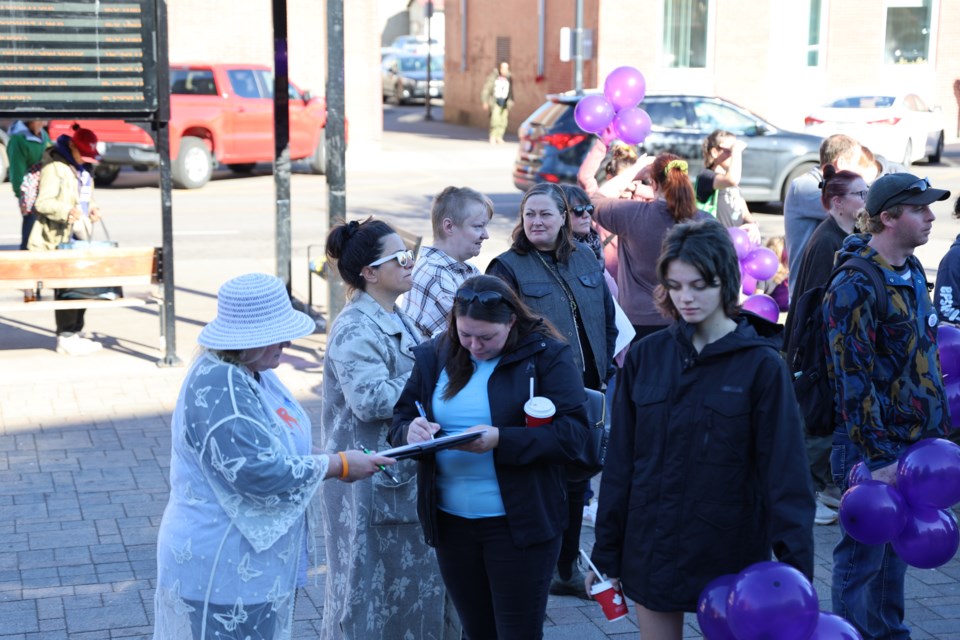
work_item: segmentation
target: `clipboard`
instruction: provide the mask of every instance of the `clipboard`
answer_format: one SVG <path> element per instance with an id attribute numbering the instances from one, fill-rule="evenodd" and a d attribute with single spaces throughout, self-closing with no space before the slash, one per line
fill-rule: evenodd
<path id="1" fill-rule="evenodd" d="M 418 458 L 424 454 L 433 453 L 477 439 L 486 433 L 486 429 L 439 437 L 431 440 L 410 444 L 377 452 L 377 454 L 393 458 L 398 460 Z"/>

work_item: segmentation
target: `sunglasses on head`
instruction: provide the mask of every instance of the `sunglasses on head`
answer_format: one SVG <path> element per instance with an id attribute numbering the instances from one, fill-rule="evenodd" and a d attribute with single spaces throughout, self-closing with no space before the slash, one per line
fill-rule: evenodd
<path id="1" fill-rule="evenodd" d="M 493 291 L 483 291 L 477 292 L 468 288 L 463 288 L 457 291 L 455 298 L 458 303 L 468 305 L 477 300 L 483 306 L 489 308 L 495 307 L 503 301 L 503 296 L 499 292 Z"/>
<path id="2" fill-rule="evenodd" d="M 369 267 L 377 267 L 395 259 L 398 263 L 400 267 L 406 267 L 414 261 L 414 255 L 412 250 L 401 250 L 383 257 L 382 257 L 367 265 Z"/>
<path id="3" fill-rule="evenodd" d="M 586 205 L 578 205 L 570 207 L 570 211 L 575 215 L 579 217 L 592 215 L 595 209 L 594 204 L 588 204 Z"/>
<path id="4" fill-rule="evenodd" d="M 889 202 L 904 193 L 923 193 L 931 186 L 927 177 L 924 177 L 909 185 L 883 202 L 877 211 L 882 212 L 886 210 Z"/>

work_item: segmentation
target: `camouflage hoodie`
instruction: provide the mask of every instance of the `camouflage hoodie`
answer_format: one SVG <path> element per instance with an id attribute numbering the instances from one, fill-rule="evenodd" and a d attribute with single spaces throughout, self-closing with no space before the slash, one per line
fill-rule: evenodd
<path id="1" fill-rule="evenodd" d="M 870 235 L 847 236 L 838 260 L 847 255 L 859 255 L 874 263 L 881 270 L 888 292 L 887 310 L 878 310 L 876 297 L 866 276 L 852 268 L 837 275 L 824 296 L 823 311 L 827 329 L 829 354 L 828 369 L 835 386 L 835 400 L 850 438 L 862 452 L 870 469 L 877 469 L 892 463 L 905 448 L 923 437 L 944 436 L 950 427 L 948 404 L 942 380 L 936 341 L 937 318 L 928 293 L 922 266 L 914 255 L 908 258 L 911 274 L 910 280 L 903 279 L 868 243 Z"/>

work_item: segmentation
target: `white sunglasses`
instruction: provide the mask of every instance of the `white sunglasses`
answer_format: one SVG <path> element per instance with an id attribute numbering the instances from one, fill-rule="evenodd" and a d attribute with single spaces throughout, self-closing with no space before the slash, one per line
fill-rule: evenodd
<path id="1" fill-rule="evenodd" d="M 367 266 L 372 268 L 380 266 L 392 260 L 396 259 L 401 268 L 405 268 L 414 261 L 414 253 L 410 250 L 401 250 L 383 257 L 367 265 Z"/>

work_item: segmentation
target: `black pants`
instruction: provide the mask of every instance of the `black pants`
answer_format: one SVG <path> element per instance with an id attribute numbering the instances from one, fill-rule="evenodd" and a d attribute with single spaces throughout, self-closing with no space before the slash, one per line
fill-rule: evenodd
<path id="1" fill-rule="evenodd" d="M 56 332 L 57 336 L 74 334 L 82 331 L 84 324 L 84 317 L 86 309 L 77 309 L 55 310 Z M 66 290 L 55 289 L 54 298 L 61 299 L 61 292 Z"/>
<path id="2" fill-rule="evenodd" d="M 30 234 L 36 221 L 36 214 L 32 213 L 22 217 L 22 237 L 20 246 L 20 250 L 26 250 Z"/>
<path id="3" fill-rule="evenodd" d="M 561 536 L 527 548 L 517 548 L 512 541 L 505 517 L 465 519 L 438 510 L 438 541 L 436 552 L 441 575 L 461 620 L 465 640 L 537 640 L 542 638 L 549 586 L 561 543 Z"/>
<path id="4" fill-rule="evenodd" d="M 562 543 L 557 563 L 557 568 L 561 579 L 569 579 L 576 561 L 579 555 L 580 541 L 586 492 L 589 485 L 589 479 L 585 480 L 568 480 L 566 485 L 569 511 L 569 524 L 562 537 Z"/>

